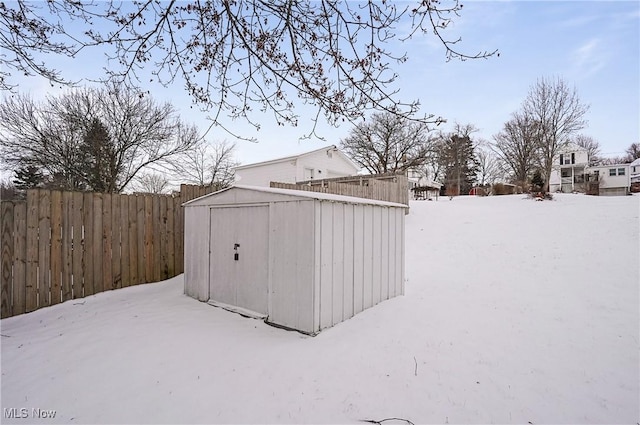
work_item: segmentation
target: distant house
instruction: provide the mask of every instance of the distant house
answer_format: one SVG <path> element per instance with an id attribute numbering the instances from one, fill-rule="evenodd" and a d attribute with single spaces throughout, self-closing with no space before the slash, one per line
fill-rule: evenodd
<path id="1" fill-rule="evenodd" d="M 630 180 L 631 192 L 640 192 L 640 157 L 632 162 L 629 166 L 630 170 Z"/>
<path id="2" fill-rule="evenodd" d="M 408 187 L 409 191 L 412 192 L 413 199 L 437 199 L 439 195 L 442 184 L 428 178 L 425 173 L 413 168 L 407 169 Z"/>
<path id="3" fill-rule="evenodd" d="M 588 182 L 598 182 L 598 195 L 626 195 L 629 193 L 631 185 L 630 174 L 630 164 L 617 164 L 613 165 L 605 165 L 588 167 L 586 178 Z"/>
<path id="4" fill-rule="evenodd" d="M 343 153 L 334 145 L 297 155 L 251 164 L 235 167 L 235 182 L 243 185 L 268 187 L 271 181 L 287 183 L 293 183 L 304 181 L 349 176 L 357 174 L 359 168 Z"/>
<path id="5" fill-rule="evenodd" d="M 559 154 L 554 160 L 554 162 L 549 182 L 549 192 L 562 192 L 585 191 L 585 175 L 589 162 L 588 151 L 574 143 L 569 143 Z"/>

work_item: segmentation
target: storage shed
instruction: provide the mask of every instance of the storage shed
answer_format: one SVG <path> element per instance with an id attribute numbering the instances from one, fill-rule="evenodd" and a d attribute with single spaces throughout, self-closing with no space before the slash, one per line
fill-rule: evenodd
<path id="1" fill-rule="evenodd" d="M 195 199 L 184 204 L 185 228 L 185 293 L 194 298 L 246 314 L 263 318 L 271 324 L 312 334 L 341 322 L 382 301 L 404 293 L 404 235 L 405 205 L 367 199 L 304 191 L 244 186 L 233 187 Z"/>

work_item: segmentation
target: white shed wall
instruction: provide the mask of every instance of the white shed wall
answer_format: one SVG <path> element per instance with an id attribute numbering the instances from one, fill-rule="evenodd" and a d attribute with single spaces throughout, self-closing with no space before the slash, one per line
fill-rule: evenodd
<path id="1" fill-rule="evenodd" d="M 400 208 L 392 208 L 325 202 L 318 202 L 319 206 L 316 210 L 320 217 L 316 233 L 320 239 L 319 314 L 318 331 L 341 322 L 382 301 L 404 293 L 404 210 Z"/>
<path id="2" fill-rule="evenodd" d="M 210 212 L 209 206 L 195 206 L 184 209 L 185 230 L 184 231 L 184 266 L 185 294 L 201 301 L 209 301 L 209 256 Z"/>
<path id="3" fill-rule="evenodd" d="M 219 206 L 234 206 L 239 208 L 256 210 L 268 207 L 268 222 L 261 225 L 268 228 L 266 232 L 251 232 L 269 241 L 256 243 L 268 251 L 268 270 L 266 274 L 268 297 L 268 320 L 275 324 L 311 333 L 333 326 L 382 301 L 404 293 L 404 208 L 400 207 L 343 202 L 331 199 L 324 200 L 287 193 L 277 193 L 247 188 L 233 188 L 193 201 L 185 209 L 185 294 L 207 302 L 213 293 L 210 244 L 212 208 Z M 249 254 L 248 245 L 241 241 L 240 253 L 243 261 Z M 226 249 L 231 252 L 232 241 L 228 241 Z M 232 220 L 236 215 L 225 215 L 226 220 Z M 224 282 L 224 277 L 216 276 L 219 282 Z"/>
<path id="4" fill-rule="evenodd" d="M 314 203 L 312 199 L 304 201 L 280 202 L 272 203 L 270 207 L 270 235 L 269 240 L 270 274 L 269 278 L 270 284 L 270 313 L 269 320 L 279 325 L 312 333 L 317 330 L 314 326 L 314 276 L 315 258 Z"/>

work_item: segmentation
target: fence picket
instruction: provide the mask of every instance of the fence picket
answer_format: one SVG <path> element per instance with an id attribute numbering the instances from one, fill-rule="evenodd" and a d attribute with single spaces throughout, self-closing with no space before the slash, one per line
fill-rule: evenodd
<path id="1" fill-rule="evenodd" d="M 0 306 L 1 318 L 9 317 L 13 315 L 12 308 L 13 274 L 12 259 L 14 255 L 14 239 L 13 235 L 14 227 L 14 203 L 9 201 L 0 202 L 0 221 L 1 225 L 0 229 L 1 235 L 1 261 L 0 266 L 1 270 L 0 279 Z"/>
<path id="2" fill-rule="evenodd" d="M 62 238 L 61 242 L 62 246 L 61 294 L 61 301 L 65 301 L 72 298 L 73 255 L 73 221 L 74 217 L 73 198 L 74 192 L 62 192 L 62 225 L 61 234 Z"/>
<path id="3" fill-rule="evenodd" d="M 62 269 L 64 254 L 62 247 L 62 214 L 63 210 L 62 199 L 62 192 L 57 190 L 50 193 L 50 213 L 51 225 L 50 233 L 51 237 L 50 248 L 50 297 L 49 304 L 54 305 L 61 302 L 62 280 Z"/>
<path id="4" fill-rule="evenodd" d="M 137 270 L 138 279 L 135 284 L 146 283 L 145 264 L 145 241 L 144 237 L 145 233 L 145 196 L 141 195 L 136 198 L 137 208 L 137 233 L 138 237 L 137 246 L 137 258 L 138 272 Z"/>
<path id="5" fill-rule="evenodd" d="M 114 281 L 112 271 L 112 231 L 111 227 L 112 205 L 112 194 L 103 194 L 102 197 L 102 260 L 102 266 L 103 290 L 110 290 L 114 289 Z"/>
<path id="6" fill-rule="evenodd" d="M 27 247 L 26 240 L 27 235 L 26 228 L 27 203 L 23 201 L 14 204 L 14 246 L 13 269 L 12 309 L 12 314 L 15 315 L 24 313 L 26 309 L 26 251 Z"/>
<path id="7" fill-rule="evenodd" d="M 121 246 L 120 253 L 120 265 L 121 287 L 125 287 L 130 286 L 130 263 L 129 236 L 128 232 L 129 226 L 129 218 L 128 214 L 129 210 L 129 202 L 130 196 L 126 195 L 121 195 L 120 198 L 119 225 L 120 229 L 120 242 Z"/>
<path id="8" fill-rule="evenodd" d="M 111 255 L 111 264 L 110 264 L 112 280 L 111 288 L 114 289 L 122 288 L 121 265 L 121 245 L 122 247 L 120 232 L 120 201 L 121 195 L 117 194 L 111 194 L 111 221 L 110 225 L 111 235 L 111 247 L 110 251 Z"/>
<path id="9" fill-rule="evenodd" d="M 50 232 L 51 228 L 50 215 L 50 190 L 40 189 L 38 192 L 39 203 L 38 220 L 38 308 L 50 305 L 50 261 L 51 257 L 50 244 Z"/>
<path id="10" fill-rule="evenodd" d="M 102 257 L 104 252 L 103 243 L 103 231 L 102 227 L 103 217 L 102 208 L 103 210 L 103 195 L 98 193 L 93 195 L 93 207 L 94 211 L 93 220 L 93 277 L 93 288 L 94 294 L 105 291 L 103 268 L 104 261 Z"/>

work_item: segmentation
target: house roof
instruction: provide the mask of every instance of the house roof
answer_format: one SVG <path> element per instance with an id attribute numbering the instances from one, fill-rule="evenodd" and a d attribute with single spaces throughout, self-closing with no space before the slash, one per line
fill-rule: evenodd
<path id="1" fill-rule="evenodd" d="M 629 164 L 631 166 L 640 166 L 640 158 L 636 159 Z"/>
<path id="2" fill-rule="evenodd" d="M 360 169 L 354 162 L 339 149 L 338 149 L 336 145 L 330 145 L 325 147 L 311 151 L 295 155 L 288 156 L 260 162 L 237 166 L 233 170 L 238 170 L 277 163 L 289 161 L 298 159 L 302 157 L 325 151 L 325 152 L 330 150 L 338 153 L 344 159 L 353 167 L 355 172 L 359 171 Z"/>
<path id="3" fill-rule="evenodd" d="M 186 206 L 193 203 L 222 193 L 230 190 L 237 189 L 266 193 L 270 193 L 324 201 L 348 203 L 353 204 L 361 204 L 382 206 L 391 207 L 407 208 L 408 206 L 403 204 L 369 199 L 356 197 L 301 190 L 282 189 L 278 188 L 238 185 L 234 185 L 216 192 L 211 193 L 189 201 L 181 205 Z"/>

